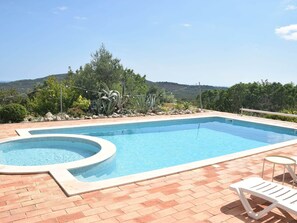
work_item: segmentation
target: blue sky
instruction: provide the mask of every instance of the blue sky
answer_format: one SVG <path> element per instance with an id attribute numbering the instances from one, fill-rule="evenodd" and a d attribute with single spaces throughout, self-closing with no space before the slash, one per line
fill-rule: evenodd
<path id="1" fill-rule="evenodd" d="M 91 60 L 90 54 L 99 49 L 102 43 L 114 56 L 120 59 L 124 67 L 130 68 L 142 75 L 146 75 L 148 80 L 157 81 L 166 81 L 189 84 L 202 84 L 222 86 L 230 86 L 239 82 L 249 82 L 266 80 L 284 83 L 292 82 L 297 84 L 297 0 L 206 0 L 95 0 L 0 0 L 0 80 L 5 81 L 36 78 L 48 75 L 67 72 L 69 65 L 75 70 Z"/>

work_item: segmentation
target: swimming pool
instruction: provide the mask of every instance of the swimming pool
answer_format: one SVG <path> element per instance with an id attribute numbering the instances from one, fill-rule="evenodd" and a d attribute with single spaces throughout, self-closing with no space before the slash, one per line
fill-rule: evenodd
<path id="1" fill-rule="evenodd" d="M 83 159 L 92 156 L 100 151 L 100 148 L 95 145 L 76 139 L 67 137 L 61 138 L 50 136 L 49 137 L 35 138 L 20 139 L 7 142 L 0 144 L 1 153 L 0 158 L 0 163 L 5 165 L 28 166 L 49 165 L 53 164 L 70 162 Z"/>
<path id="2" fill-rule="evenodd" d="M 132 175 L 147 174 L 160 169 L 167 169 L 172 167 L 184 165 L 227 155 L 246 151 L 257 148 L 289 141 L 297 138 L 296 130 L 292 129 L 243 121 L 239 120 L 220 117 L 209 117 L 207 118 L 195 118 L 161 121 L 130 123 L 94 126 L 33 130 L 29 131 L 32 135 L 39 134 L 76 134 L 102 138 L 111 142 L 116 146 L 117 150 L 116 155 L 102 163 L 79 168 L 75 168 L 69 169 L 69 172 L 80 181 L 91 182 L 104 181 L 110 179 L 115 179 Z"/>
<path id="3" fill-rule="evenodd" d="M 70 134 L 52 134 L 48 135 L 44 134 L 21 137 L 17 137 L 0 142 L 0 173 L 31 173 L 48 172 L 53 169 L 66 169 L 85 166 L 101 162 L 112 157 L 116 150 L 114 145 L 110 142 L 100 138 Z"/>

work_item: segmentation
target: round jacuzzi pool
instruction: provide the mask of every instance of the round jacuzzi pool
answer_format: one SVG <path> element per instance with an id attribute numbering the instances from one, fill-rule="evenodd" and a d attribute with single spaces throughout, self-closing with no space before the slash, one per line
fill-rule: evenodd
<path id="1" fill-rule="evenodd" d="M 0 172 L 11 172 L 11 169 L 18 169 L 22 172 L 40 172 L 48 170 L 52 168 L 64 166 L 66 168 L 75 168 L 101 162 L 112 156 L 115 152 L 115 146 L 110 142 L 103 139 L 87 136 L 58 134 L 60 135 L 41 135 L 25 137 L 20 137 L 0 142 Z"/>

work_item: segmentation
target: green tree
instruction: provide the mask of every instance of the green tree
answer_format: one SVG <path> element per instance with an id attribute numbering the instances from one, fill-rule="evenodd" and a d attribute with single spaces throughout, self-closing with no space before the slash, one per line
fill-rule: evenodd
<path id="1" fill-rule="evenodd" d="M 66 85 L 65 82 L 59 83 L 56 78 L 52 76 L 47 79 L 42 85 L 36 86 L 33 92 L 29 96 L 30 98 L 28 104 L 31 112 L 41 115 L 43 115 L 49 112 L 56 114 L 60 112 L 61 100 L 62 95 L 62 107 L 63 111 L 67 111 L 68 108 L 72 106 L 73 102 L 76 98 L 75 96 L 76 94 L 74 90 Z"/>
<path id="2" fill-rule="evenodd" d="M 20 94 L 16 89 L 12 89 L 4 90 L 0 89 L 0 105 L 4 105 L 14 103 L 25 105 L 26 104 L 27 96 L 26 94 Z"/>
<path id="3" fill-rule="evenodd" d="M 102 91 L 108 91 L 112 90 L 120 92 L 119 101 L 116 108 L 120 111 L 133 108 L 135 106 L 135 102 L 134 97 L 138 95 L 146 95 L 148 90 L 145 77 L 134 73 L 133 69 L 124 68 L 121 63 L 119 59 L 113 57 L 111 53 L 102 45 L 101 48 L 91 55 L 91 62 L 82 67 L 74 73 L 70 68 L 68 72 L 68 77 L 73 80 L 72 85 L 80 95 L 92 101 L 97 103 L 101 96 Z"/>
<path id="4" fill-rule="evenodd" d="M 111 53 L 102 45 L 101 48 L 91 55 L 91 61 L 84 66 L 77 70 L 74 76 L 74 82 L 75 86 L 82 88 L 80 94 L 89 99 L 93 100 L 97 98 L 98 94 L 98 89 L 114 89 L 119 90 L 120 85 L 120 81 L 122 74 L 124 71 L 123 67 L 120 63 L 119 59 L 113 57 Z"/>
<path id="5" fill-rule="evenodd" d="M 221 91 L 214 90 L 204 91 L 202 94 L 203 105 L 209 109 L 238 113 L 241 107 L 261 110 L 272 111 L 280 111 L 285 110 L 293 114 L 297 107 L 296 101 L 297 91 L 297 86 L 292 83 L 287 84 L 283 85 L 278 82 L 268 82 L 266 79 L 265 81 L 249 83 L 242 83 L 236 84 L 229 88 L 225 90 L 219 90 Z"/>

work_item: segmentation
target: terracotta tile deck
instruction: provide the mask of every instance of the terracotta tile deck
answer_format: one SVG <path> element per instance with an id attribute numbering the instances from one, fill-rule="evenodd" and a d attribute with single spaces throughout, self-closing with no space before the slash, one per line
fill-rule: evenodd
<path id="1" fill-rule="evenodd" d="M 154 222 L 166 223 L 209 222 L 224 222 L 228 223 L 247 222 L 297 222 L 296 216 L 291 216 L 287 213 L 275 209 L 260 221 L 251 220 L 246 214 L 237 196 L 227 188 L 230 184 L 246 177 L 261 174 L 263 158 L 269 154 L 297 155 L 297 145 L 295 145 L 264 153 L 200 168 L 163 177 L 87 193 L 70 197 L 66 196 L 49 174 L 19 175 L 0 175 L 0 222 L 30 223 L 37 222 L 72 222 L 76 223 L 84 222 L 116 223 L 120 222 L 131 223 Z M 54 126 L 109 122 L 113 119 L 35 123 L 7 124 L 1 125 L 0 139 L 12 136 L 16 136 L 15 129 Z M 266 204 L 257 199 L 251 198 L 258 203 L 254 206 L 259 209 Z M 271 170 L 267 167 L 265 178 L 270 180 Z M 278 168 L 277 173 L 281 174 L 282 170 Z M 289 177 L 285 179 L 289 181 Z"/>

